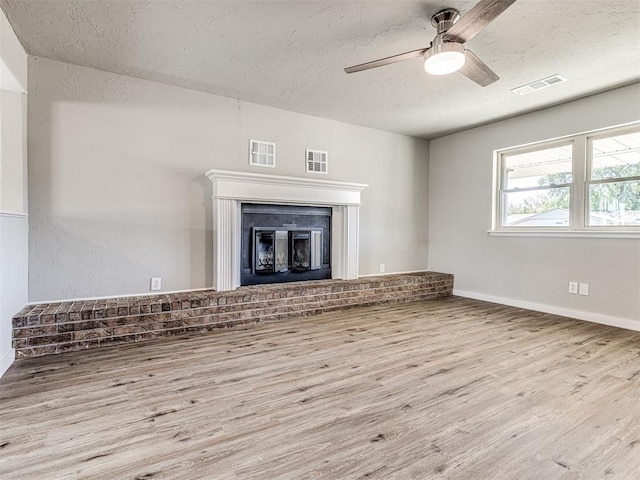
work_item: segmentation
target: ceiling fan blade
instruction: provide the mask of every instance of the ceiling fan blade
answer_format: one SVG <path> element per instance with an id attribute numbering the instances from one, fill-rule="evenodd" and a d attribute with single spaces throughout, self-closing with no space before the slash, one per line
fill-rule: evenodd
<path id="1" fill-rule="evenodd" d="M 404 61 L 410 59 L 422 56 L 428 48 L 424 48 L 416 50 L 392 56 L 361 64 L 345 68 L 344 71 L 349 74 L 383 66 Z"/>
<path id="2" fill-rule="evenodd" d="M 493 83 L 499 79 L 498 75 L 494 72 L 475 55 L 474 53 L 467 49 L 465 63 L 459 71 L 461 73 L 481 86 L 485 87 Z"/>
<path id="3" fill-rule="evenodd" d="M 477 4 L 444 33 L 443 41 L 467 42 L 482 30 L 486 26 L 517 0 L 481 0 Z"/>

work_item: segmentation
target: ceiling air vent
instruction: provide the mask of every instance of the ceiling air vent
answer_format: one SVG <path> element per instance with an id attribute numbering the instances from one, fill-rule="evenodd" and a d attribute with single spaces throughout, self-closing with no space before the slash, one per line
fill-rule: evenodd
<path id="1" fill-rule="evenodd" d="M 328 152 L 308 149 L 306 151 L 306 172 L 311 173 L 328 174 Z"/>
<path id="2" fill-rule="evenodd" d="M 559 83 L 565 82 L 567 79 L 559 75 L 555 75 L 512 89 L 512 92 L 520 95 L 524 95 L 535 91 L 540 90 Z"/>

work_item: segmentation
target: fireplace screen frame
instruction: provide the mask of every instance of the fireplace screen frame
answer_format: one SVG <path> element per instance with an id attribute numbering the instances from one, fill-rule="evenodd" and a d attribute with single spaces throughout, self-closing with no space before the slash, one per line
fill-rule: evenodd
<path id="1" fill-rule="evenodd" d="M 252 274 L 270 274 L 286 272 L 303 272 L 321 269 L 323 264 L 323 228 L 292 227 L 286 228 L 262 227 L 251 227 L 252 254 L 251 267 Z"/>

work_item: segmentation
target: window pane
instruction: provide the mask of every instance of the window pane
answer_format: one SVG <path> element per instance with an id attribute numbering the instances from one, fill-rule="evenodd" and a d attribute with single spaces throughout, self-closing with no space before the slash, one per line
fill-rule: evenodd
<path id="1" fill-rule="evenodd" d="M 614 178 L 620 178 L 636 176 L 640 176 L 640 132 L 634 132 L 632 133 L 594 140 L 592 142 L 592 163 L 591 178 L 595 180 Z"/>
<path id="2" fill-rule="evenodd" d="M 505 189 L 526 188 L 550 185 L 568 184 L 572 182 L 572 144 L 518 154 L 503 156 L 506 178 Z"/>
<path id="3" fill-rule="evenodd" d="M 505 221 L 504 226 L 532 227 L 549 226 L 547 227 L 569 226 L 569 211 L 570 187 L 562 187 L 523 192 L 504 193 Z"/>
<path id="4" fill-rule="evenodd" d="M 640 181 L 635 181 L 627 181 L 606 183 L 594 185 L 590 185 L 589 198 L 589 212 L 588 225 L 640 225 Z"/>

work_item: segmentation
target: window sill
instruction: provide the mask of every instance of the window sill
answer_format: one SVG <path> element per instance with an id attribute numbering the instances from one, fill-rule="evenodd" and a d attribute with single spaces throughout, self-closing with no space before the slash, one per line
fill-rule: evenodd
<path id="1" fill-rule="evenodd" d="M 557 230 L 559 231 L 523 229 L 524 230 L 489 230 L 487 233 L 491 236 L 531 237 L 563 237 L 586 238 L 611 238 L 640 239 L 640 231 L 618 230 L 599 231 L 593 230 Z"/>

